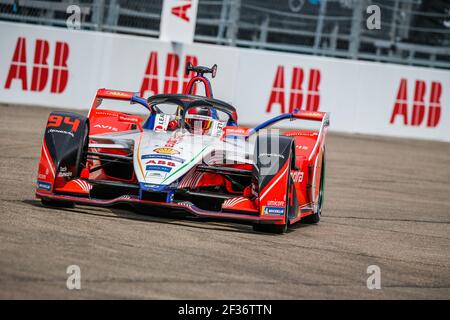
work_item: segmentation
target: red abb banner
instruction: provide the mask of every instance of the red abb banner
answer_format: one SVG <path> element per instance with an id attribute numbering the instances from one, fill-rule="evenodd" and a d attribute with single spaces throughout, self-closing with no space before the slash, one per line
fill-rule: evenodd
<path id="1" fill-rule="evenodd" d="M 182 69 L 180 69 L 180 56 L 174 53 L 168 53 L 167 55 L 165 72 L 163 90 L 159 90 L 158 83 L 159 74 L 158 71 L 158 52 L 154 51 L 150 52 L 143 80 L 142 80 L 140 88 L 140 94 L 144 97 L 160 93 L 177 93 L 184 92 L 189 79 L 195 75 L 191 71 L 187 76 L 184 71 L 188 63 L 192 63 L 194 65 L 198 65 L 198 57 L 191 55 L 187 55 L 184 60 L 184 64 L 182 65 Z M 180 73 L 183 74 L 183 84 L 181 88 L 179 85 L 179 77 Z M 196 90 L 195 86 L 192 94 L 196 94 Z"/>
<path id="2" fill-rule="evenodd" d="M 43 91 L 48 83 L 49 77 L 51 78 L 50 85 L 50 93 L 61 93 L 65 90 L 68 80 L 68 76 L 69 72 L 67 62 L 69 54 L 69 45 L 65 42 L 58 41 L 54 44 L 55 48 L 51 66 L 49 63 L 50 42 L 43 39 L 37 39 L 34 44 L 34 58 L 32 62 L 27 61 L 27 43 L 25 37 L 19 37 L 17 40 L 4 86 L 5 89 L 10 89 L 14 81 L 20 82 L 23 91 L 31 90 L 32 91 Z M 30 66 L 32 75 L 30 87 L 28 83 L 28 72 L 30 72 Z"/>
<path id="3" fill-rule="evenodd" d="M 2 40 L 2 54 L 0 58 L 0 103 L 33 105 L 77 109 L 88 108 L 98 88 L 109 88 L 131 92 L 139 91 L 144 98 L 161 93 L 182 93 L 193 74 L 185 75 L 186 63 L 209 66 L 218 63 L 218 76 L 211 80 L 215 96 L 237 107 L 240 124 L 254 126 L 280 114 L 301 110 L 330 112 L 331 118 L 330 130 L 368 134 L 450 141 L 450 115 L 447 110 L 450 102 L 450 71 L 337 59 L 204 44 L 174 43 L 151 38 L 80 31 L 4 22 L 0 21 L 0 36 Z M 173 0 L 171 8 L 179 8 L 169 13 L 179 24 L 186 24 L 181 6 L 192 3 L 186 14 L 192 22 L 195 1 Z M 296 128 L 303 125 L 302 120 L 285 121 L 279 127 Z M 198 86 L 196 94 L 203 95 L 202 86 Z"/>
<path id="4" fill-rule="evenodd" d="M 442 83 L 435 81 L 431 82 L 428 87 L 429 88 L 428 95 L 426 95 L 427 90 L 427 82 L 423 80 L 416 80 L 414 88 L 414 97 L 412 107 L 412 111 L 408 104 L 408 93 L 407 89 L 408 85 L 407 79 L 401 79 L 392 113 L 389 123 L 393 124 L 397 118 L 400 118 L 404 125 L 416 126 L 420 126 L 425 118 L 427 118 L 426 125 L 428 127 L 436 127 L 439 123 L 441 115 L 441 107 Z"/>
<path id="5" fill-rule="evenodd" d="M 318 111 L 320 103 L 320 97 L 319 88 L 321 76 L 320 70 L 316 69 L 310 69 L 307 86 L 304 80 L 305 76 L 305 72 L 303 68 L 297 67 L 292 67 L 292 72 L 291 83 L 289 89 L 285 89 L 285 67 L 281 64 L 277 69 L 273 83 L 270 96 L 266 108 L 267 113 L 271 113 L 273 104 L 279 104 L 281 113 L 292 112 L 296 109 L 312 111 Z M 289 106 L 287 109 L 287 95 L 289 95 Z"/>

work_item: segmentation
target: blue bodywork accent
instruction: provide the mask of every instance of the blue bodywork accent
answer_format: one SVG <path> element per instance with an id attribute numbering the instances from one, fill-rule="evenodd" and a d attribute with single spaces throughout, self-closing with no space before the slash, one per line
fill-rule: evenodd
<path id="1" fill-rule="evenodd" d="M 148 110 L 151 112 L 151 110 L 148 105 L 147 100 L 138 96 L 137 97 L 136 95 L 131 98 L 130 102 L 135 103 L 141 104 L 142 105 Z"/>
<path id="2" fill-rule="evenodd" d="M 271 207 L 268 206 L 264 207 L 264 214 L 271 215 L 278 215 L 283 216 L 284 214 L 285 208 L 275 207 Z"/>
<path id="3" fill-rule="evenodd" d="M 146 170 L 151 170 L 164 172 L 169 173 L 172 169 L 173 168 L 165 166 L 159 165 L 147 165 L 146 168 Z"/>
<path id="4" fill-rule="evenodd" d="M 261 124 L 250 130 L 249 135 L 249 136 L 253 134 L 258 132 L 258 131 L 275 123 L 282 120 L 294 118 L 292 113 L 285 113 L 287 114 L 283 114 L 270 119 L 266 121 Z"/>
<path id="5" fill-rule="evenodd" d="M 52 184 L 48 182 L 38 180 L 37 182 L 37 186 L 40 190 L 41 189 L 48 191 L 51 191 Z"/>
<path id="6" fill-rule="evenodd" d="M 146 99 L 140 97 L 135 95 L 135 96 L 132 97 L 130 101 L 132 103 L 136 103 L 140 104 L 145 107 L 145 108 L 151 112 L 151 115 L 144 124 L 143 127 L 145 129 L 153 129 L 154 125 L 155 118 L 155 114 L 153 113 L 152 113 L 151 109 L 148 105 L 148 103 Z"/>
<path id="7" fill-rule="evenodd" d="M 185 160 L 179 157 L 174 156 L 170 155 L 156 154 L 146 154 L 141 156 L 141 159 L 145 160 L 146 159 L 161 159 L 173 161 L 183 163 L 185 162 Z"/>
<path id="8" fill-rule="evenodd" d="M 174 196 L 175 192 L 173 189 L 172 191 L 168 192 L 166 198 L 166 203 L 172 203 L 173 201 Z"/>
<path id="9" fill-rule="evenodd" d="M 173 199 L 173 195 L 175 194 L 176 188 L 174 185 L 163 185 L 147 183 L 139 183 L 140 188 L 139 193 L 139 198 L 141 201 L 143 192 L 148 191 L 155 192 L 166 193 L 166 201 L 167 203 L 171 203 Z"/>
<path id="10" fill-rule="evenodd" d="M 166 190 L 168 186 L 169 185 L 163 185 L 147 183 L 139 183 L 141 192 L 142 191 L 146 191 L 163 192 L 168 190 Z"/>
<path id="11" fill-rule="evenodd" d="M 148 129 L 153 130 L 154 128 L 155 121 L 156 117 L 156 114 L 152 113 L 150 117 L 148 119 L 143 126 L 144 129 Z"/>

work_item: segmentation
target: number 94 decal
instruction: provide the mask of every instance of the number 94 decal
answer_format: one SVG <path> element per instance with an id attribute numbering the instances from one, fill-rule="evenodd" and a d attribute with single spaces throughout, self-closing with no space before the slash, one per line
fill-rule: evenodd
<path id="1" fill-rule="evenodd" d="M 72 132 L 76 132 L 78 128 L 80 123 L 80 119 L 71 120 L 71 117 L 67 116 L 66 116 L 53 115 L 48 118 L 48 122 L 47 127 L 60 127 L 63 123 L 72 126 Z"/>

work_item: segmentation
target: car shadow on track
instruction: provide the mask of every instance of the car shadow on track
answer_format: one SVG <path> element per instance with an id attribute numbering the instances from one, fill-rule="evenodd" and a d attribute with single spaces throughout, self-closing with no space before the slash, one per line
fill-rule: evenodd
<path id="1" fill-rule="evenodd" d="M 40 208 L 51 209 L 59 213 L 74 213 L 110 219 L 121 219 L 139 221 L 143 222 L 167 224 L 192 228 L 239 233 L 243 233 L 264 234 L 253 231 L 251 225 L 240 223 L 235 223 L 223 220 L 219 221 L 213 219 L 209 219 L 193 217 L 179 212 L 171 212 L 159 210 L 155 210 L 151 215 L 147 213 L 143 213 L 127 205 L 118 205 L 111 207 L 104 207 L 98 208 L 90 206 L 81 205 L 77 205 L 73 208 L 51 207 L 45 206 L 38 200 L 31 200 L 25 199 L 22 203 Z"/>

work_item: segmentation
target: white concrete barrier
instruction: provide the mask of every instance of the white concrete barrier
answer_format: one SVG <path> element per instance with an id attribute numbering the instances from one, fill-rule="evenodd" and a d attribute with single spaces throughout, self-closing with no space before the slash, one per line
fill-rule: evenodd
<path id="1" fill-rule="evenodd" d="M 231 103 L 238 109 L 240 123 L 255 125 L 271 117 L 296 108 L 331 112 L 331 130 L 347 132 L 450 141 L 450 71 L 338 59 L 200 44 L 178 45 L 149 38 L 11 23 L 0 22 L 0 102 L 7 103 L 85 109 L 89 107 L 97 89 L 103 87 L 140 92 L 145 97 L 155 93 L 179 93 L 185 84 L 184 67 L 188 61 L 203 65 L 219 64 L 218 75 L 212 82 L 215 97 Z"/>

